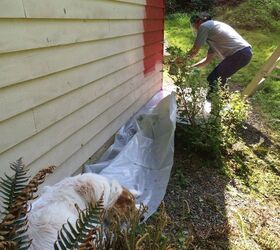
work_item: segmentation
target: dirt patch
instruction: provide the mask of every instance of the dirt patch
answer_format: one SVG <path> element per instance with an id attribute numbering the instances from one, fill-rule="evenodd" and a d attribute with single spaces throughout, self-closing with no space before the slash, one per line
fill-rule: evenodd
<path id="1" fill-rule="evenodd" d="M 188 154 L 181 142 L 188 138 L 181 138 L 177 132 L 175 143 L 175 152 L 174 165 L 164 201 L 170 220 L 166 233 L 171 239 L 175 249 L 203 249 L 207 250 L 216 249 L 280 249 L 280 199 L 279 192 L 268 192 L 270 185 L 277 185 L 270 189 L 275 190 L 280 182 L 280 167 L 276 161 L 265 162 L 266 158 L 272 149 L 277 151 L 277 146 L 265 126 L 259 114 L 254 110 L 250 115 L 243 130 L 238 132 L 241 139 L 253 153 L 254 158 L 251 162 L 256 161 L 255 166 L 246 165 L 248 159 L 244 159 L 244 163 L 248 168 L 246 173 L 243 169 L 233 169 L 231 174 L 226 174 L 204 162 Z M 266 189 L 262 190 L 254 181 L 258 182 L 258 175 L 266 182 Z M 268 172 L 272 174 L 274 184 L 263 175 Z M 251 194 L 255 192 L 256 196 Z"/>

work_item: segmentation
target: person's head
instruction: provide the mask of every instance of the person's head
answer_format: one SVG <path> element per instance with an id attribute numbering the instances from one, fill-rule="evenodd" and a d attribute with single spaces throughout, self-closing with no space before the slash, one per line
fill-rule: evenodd
<path id="1" fill-rule="evenodd" d="M 190 19 L 191 26 L 197 31 L 202 23 L 206 22 L 207 21 L 212 20 L 212 18 L 209 13 L 205 12 L 200 12 L 202 13 L 194 14 L 192 15 Z"/>

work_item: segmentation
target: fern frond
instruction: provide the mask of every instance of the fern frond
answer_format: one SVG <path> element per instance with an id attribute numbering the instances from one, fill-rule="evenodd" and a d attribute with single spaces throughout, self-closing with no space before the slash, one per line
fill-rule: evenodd
<path id="1" fill-rule="evenodd" d="M 31 242 L 26 234 L 27 228 L 28 201 L 35 198 L 34 194 L 37 190 L 39 185 L 44 181 L 46 175 L 53 172 L 54 166 L 51 166 L 42 170 L 38 172 L 32 180 L 27 184 L 26 184 L 30 177 L 26 176 L 28 171 L 24 169 L 24 166 L 21 159 L 19 160 L 11 164 L 11 168 L 15 173 L 14 177 L 10 177 L 5 174 L 6 179 L 1 178 L 0 184 L 0 188 L 1 192 L 4 196 L 3 201 L 5 212 L 4 214 L 5 216 L 0 224 L 0 235 L 3 240 L 1 243 L 5 241 L 8 242 L 15 242 L 17 250 L 22 250 L 28 249 L 31 243 Z"/>
<path id="2" fill-rule="evenodd" d="M 76 222 L 75 227 L 68 221 L 67 223 L 63 225 L 61 230 L 58 232 L 58 236 L 57 240 L 54 245 L 55 250 L 76 249 L 82 247 L 82 249 L 86 249 L 85 246 L 94 245 L 94 241 L 100 241 L 100 229 L 102 232 L 102 223 L 104 211 L 103 204 L 103 199 L 101 198 L 95 205 L 91 204 L 84 210 L 79 212 L 79 217 Z M 93 248 L 87 248 L 90 249 L 95 249 Z"/>
<path id="3" fill-rule="evenodd" d="M 0 249 L 12 249 L 16 247 L 16 242 L 12 241 L 1 241 L 0 244 Z"/>
<path id="4" fill-rule="evenodd" d="M 97 248 L 98 243 L 99 239 L 96 238 L 96 235 L 99 233 L 95 230 L 97 229 L 95 228 L 91 230 L 90 230 L 85 238 L 83 243 L 79 245 L 79 250 L 90 250 L 88 249 L 93 250 L 99 249 L 101 248 Z"/>
<path id="5" fill-rule="evenodd" d="M 10 164 L 10 168 L 16 173 L 13 177 L 9 177 L 9 176 L 5 174 L 5 178 L 0 177 L 0 193 L 2 193 L 3 205 L 4 211 L 1 213 L 6 214 L 7 214 L 14 203 L 17 197 L 25 186 L 29 178 L 29 177 L 26 176 L 27 172 L 28 171 L 24 169 L 24 165 L 22 161 L 22 158 L 20 158 L 15 162 Z"/>

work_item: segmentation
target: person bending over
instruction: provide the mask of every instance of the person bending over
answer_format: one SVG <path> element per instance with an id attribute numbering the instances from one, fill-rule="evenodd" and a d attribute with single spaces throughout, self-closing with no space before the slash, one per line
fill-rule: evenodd
<path id="1" fill-rule="evenodd" d="M 205 12 L 199 14 L 193 15 L 190 19 L 191 26 L 197 34 L 193 47 L 188 53 L 188 58 L 192 58 L 196 56 L 202 46 L 206 43 L 210 46 L 209 47 L 206 57 L 192 66 L 195 67 L 202 67 L 210 63 L 216 55 L 219 57 L 221 61 L 209 75 L 207 79 L 210 89 L 208 93 L 208 97 L 209 99 L 209 94 L 213 92 L 217 83 L 218 79 L 221 79 L 221 87 L 225 84 L 227 79 L 240 69 L 248 64 L 252 57 L 252 46 L 245 40 L 230 26 L 225 23 L 219 21 L 213 20 L 209 14 Z"/>

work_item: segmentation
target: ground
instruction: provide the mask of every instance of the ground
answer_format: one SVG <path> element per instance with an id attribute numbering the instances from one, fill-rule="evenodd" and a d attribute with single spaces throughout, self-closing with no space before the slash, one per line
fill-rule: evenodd
<path id="1" fill-rule="evenodd" d="M 280 178 L 280 161 L 263 164 L 267 160 L 262 153 L 280 155 L 279 145 L 270 137 L 269 130 L 261 121 L 259 113 L 255 110 L 250 113 L 246 124 L 247 128 L 240 132 L 240 137 L 249 150 L 256 150 L 253 161 L 256 161 L 256 169 L 250 169 L 250 163 L 248 169 L 230 169 L 226 175 L 218 169 L 204 165 L 202 159 L 196 159 L 185 152 L 182 140 L 187 139 L 181 137 L 179 127 L 176 132 L 174 164 L 165 199 L 167 212 L 171 219 L 166 233 L 171 239 L 176 249 L 280 249 L 280 194 L 279 190 Z M 255 148 L 262 145 L 258 153 Z M 265 177 L 265 172 L 271 173 Z"/>
<path id="2" fill-rule="evenodd" d="M 188 138 L 184 137 L 180 130 L 180 126 L 177 126 L 175 140 L 174 165 L 164 201 L 170 221 L 165 233 L 171 240 L 174 249 L 208 249 L 252 250 L 265 249 L 280 250 L 280 121 L 280 97 L 279 93 L 280 87 L 279 80 L 268 78 L 250 101 L 251 110 L 244 126 L 238 133 L 239 138 L 233 146 L 230 154 L 223 156 L 224 167 L 218 168 L 205 156 L 192 154 L 183 147 Z M 232 90 L 241 91 L 249 82 L 279 44 L 279 34 L 280 26 L 279 19 L 272 19 L 268 9 L 279 3 L 278 1 L 264 1 L 260 4 L 253 0 L 248 0 L 234 8 L 222 8 L 216 10 L 216 19 L 227 22 L 237 29 L 253 47 L 254 55 L 251 63 L 232 77 L 230 82 Z M 167 17 L 165 23 L 165 37 L 169 45 L 178 46 L 184 50 L 190 49 L 194 39 L 189 23 L 187 14 L 176 13 Z M 211 65 L 203 71 L 205 79 L 215 65 Z M 197 60 L 206 54 L 205 47 L 198 56 Z M 259 28 L 254 24 L 263 24 Z M 245 9 L 248 15 L 243 15 Z"/>

